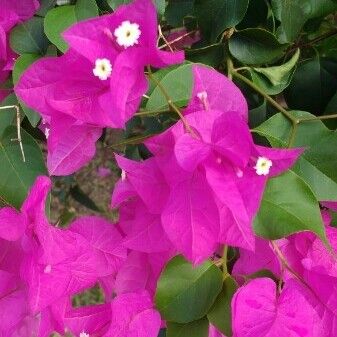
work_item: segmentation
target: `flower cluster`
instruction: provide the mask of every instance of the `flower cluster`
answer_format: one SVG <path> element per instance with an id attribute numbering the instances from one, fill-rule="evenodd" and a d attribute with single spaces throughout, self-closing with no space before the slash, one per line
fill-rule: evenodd
<path id="1" fill-rule="evenodd" d="M 32 17 L 39 7 L 39 2 L 36 0 L 25 0 L 17 1 L 1 0 L 0 3 L 0 73 L 0 101 L 4 98 L 9 94 L 9 90 L 4 89 L 2 86 L 8 77 L 13 67 L 16 55 L 11 49 L 9 45 L 9 33 L 12 28 L 16 25 Z"/>
<path id="2" fill-rule="evenodd" d="M 301 153 L 302 149 L 275 149 L 258 146 L 254 144 L 247 122 L 247 108 L 245 100 L 238 88 L 225 77 L 204 66 L 193 66 L 194 87 L 190 103 L 185 112 L 185 121 L 180 121 L 163 133 L 144 142 L 154 156 L 142 162 L 135 162 L 119 156 L 115 157 L 119 166 L 126 174 L 116 186 L 113 197 L 113 206 L 121 205 L 121 210 L 133 208 L 134 226 L 127 220 L 127 235 L 129 248 L 143 250 L 139 246 L 145 242 L 139 238 L 147 232 L 146 250 L 153 252 L 167 248 L 172 244 L 177 251 L 196 264 L 211 256 L 219 244 L 248 248 L 254 251 L 255 239 L 252 227 L 252 221 L 259 207 L 267 178 L 280 174 L 291 166 Z M 125 224 L 122 218 L 119 224 Z"/>
<path id="3" fill-rule="evenodd" d="M 139 276 L 133 281 L 129 279 L 129 286 L 125 281 L 129 274 L 128 264 L 132 263 L 132 259 L 142 259 L 142 256 L 129 257 L 126 264 L 127 250 L 122 243 L 123 239 L 119 227 L 99 217 L 86 217 L 75 220 L 65 231 L 50 225 L 45 215 L 46 199 L 51 186 L 50 178 L 40 177 L 33 186 L 20 212 L 8 207 L 1 209 L 0 244 L 1 257 L 0 262 L 0 309 L 2 320 L 0 327 L 0 336 L 48 336 L 54 331 L 64 334 L 66 330 L 76 336 L 125 336 L 132 330 L 149 329 L 149 336 L 157 337 L 161 322 L 159 313 L 154 310 L 150 295 L 143 287 L 139 287 L 136 283 L 141 281 Z M 91 287 L 99 282 L 106 291 L 106 303 L 101 305 L 73 308 L 71 304 L 71 296 Z M 112 301 L 112 288 L 116 297 Z M 154 266 L 154 272 L 158 273 L 157 266 Z"/>
<path id="4" fill-rule="evenodd" d="M 95 152 L 95 143 L 100 136 L 104 127 L 122 128 L 137 110 L 142 98 L 149 87 L 143 68 L 149 65 L 158 68 L 182 62 L 184 58 L 183 52 L 174 53 L 158 50 L 157 45 L 157 12 L 151 0 L 136 0 L 132 4 L 121 6 L 113 14 L 91 19 L 74 25 L 64 32 L 63 36 L 70 46 L 69 50 L 61 57 L 49 57 L 39 60 L 24 73 L 15 89 L 16 93 L 27 105 L 40 113 L 48 130 L 48 167 L 51 175 L 65 175 L 73 173 L 91 159 Z"/>
<path id="5" fill-rule="evenodd" d="M 240 287 L 232 299 L 232 327 L 234 337 L 278 336 L 305 337 L 328 337 L 337 335 L 334 307 L 337 301 L 337 278 L 335 257 L 313 233 L 299 233 L 270 244 L 254 234 L 253 225 L 268 180 L 289 170 L 303 152 L 301 148 L 279 149 L 256 145 L 249 129 L 247 102 L 237 86 L 225 76 L 206 66 L 193 65 L 193 93 L 178 122 L 165 131 L 146 140 L 145 145 L 153 156 L 141 161 L 134 161 L 116 153 L 116 161 L 123 174 L 114 189 L 111 206 L 119 208 L 119 221 L 115 225 L 102 218 L 90 216 L 77 219 L 64 230 L 50 224 L 45 214 L 47 197 L 51 186 L 50 178 L 41 177 L 37 179 L 20 211 L 7 207 L 0 209 L 0 337 L 49 336 L 53 331 L 78 337 L 156 337 L 165 323 L 154 303 L 158 280 L 167 262 L 179 253 L 195 266 L 214 256 L 223 245 L 234 247 L 241 253 L 231 272 Z M 157 17 L 152 0 L 135 0 L 132 4 L 120 6 L 114 13 L 75 24 L 62 35 L 70 47 L 64 56 L 41 58 L 26 71 L 15 88 L 16 93 L 28 106 L 41 113 L 48 142 L 48 167 L 51 175 L 70 175 L 90 160 L 95 152 L 95 144 L 105 127 L 122 128 L 138 109 L 148 86 L 144 66 L 159 68 L 182 62 L 184 58 L 183 52 L 160 51 L 157 47 Z M 71 301 L 74 296 L 97 285 L 104 293 L 103 304 L 75 307 Z M 337 247 L 337 231 L 331 225 L 327 212 L 322 212 L 328 237 L 334 251 Z M 279 282 L 267 277 L 253 279 L 252 274 L 268 269 Z M 209 330 L 209 337 L 224 336 L 212 325 Z M 336 203 L 324 203 L 324 207 L 336 207 Z"/>
<path id="6" fill-rule="evenodd" d="M 232 301 L 233 319 L 233 327 L 237 337 L 254 335 L 269 336 L 282 336 L 282 332 L 286 330 L 292 336 L 321 336 L 328 337 L 337 335 L 335 306 L 337 298 L 337 279 L 335 271 L 336 265 L 335 253 L 337 248 L 337 229 L 331 226 L 331 217 L 326 209 L 322 214 L 326 229 L 327 235 L 333 251 L 329 251 L 325 245 L 314 234 L 304 232 L 292 235 L 285 239 L 278 240 L 275 247 L 270 246 L 266 241 L 258 239 L 254 254 L 244 249 L 240 250 L 240 257 L 234 266 L 233 273 L 238 279 L 245 275 L 250 275 L 261 270 L 270 270 L 278 278 L 283 279 L 284 283 L 281 290 L 276 288 L 275 282 L 267 278 L 256 279 L 241 287 L 235 295 Z M 287 270 L 282 269 L 278 257 L 281 257 L 288 262 Z"/>

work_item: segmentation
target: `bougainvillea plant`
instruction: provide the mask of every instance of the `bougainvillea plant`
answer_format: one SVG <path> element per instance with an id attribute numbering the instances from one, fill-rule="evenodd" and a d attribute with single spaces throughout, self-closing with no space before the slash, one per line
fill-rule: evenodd
<path id="1" fill-rule="evenodd" d="M 0 337 L 164 337 L 336 337 L 337 332 L 337 2 L 333 0 L 96 0 L 0 0 Z M 108 155 L 109 167 L 100 167 L 96 176 L 110 179 L 112 166 L 118 174 L 109 205 L 102 209 L 77 185 L 68 192 L 96 214 L 64 216 L 55 222 L 50 211 L 52 190 L 57 182 L 72 181 L 77 172 L 90 169 L 99 145 Z M 106 140 L 112 133 L 117 140 L 110 146 Z"/>

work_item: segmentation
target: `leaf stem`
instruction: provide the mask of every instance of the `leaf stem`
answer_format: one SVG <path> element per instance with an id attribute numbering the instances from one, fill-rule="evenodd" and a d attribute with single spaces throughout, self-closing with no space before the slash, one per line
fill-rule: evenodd
<path id="1" fill-rule="evenodd" d="M 153 116 L 164 113 L 168 113 L 171 112 L 167 109 L 164 109 L 160 110 L 140 110 L 139 112 L 135 113 L 135 116 Z"/>
<path id="2" fill-rule="evenodd" d="M 337 118 L 337 114 L 330 114 L 332 115 L 318 116 L 308 117 L 304 117 L 299 119 L 299 123 L 311 121 L 322 120 L 326 120 L 333 119 Z"/>
<path id="3" fill-rule="evenodd" d="M 249 86 L 263 97 L 273 106 L 283 114 L 288 120 L 297 124 L 298 124 L 298 120 L 290 113 L 277 102 L 270 96 L 267 94 L 251 81 L 247 78 L 244 76 L 240 74 L 239 74 L 234 68 L 232 72 L 231 72 L 233 76 L 240 80 Z"/>
<path id="4" fill-rule="evenodd" d="M 224 245 L 223 253 L 223 257 L 222 260 L 223 260 L 222 264 L 223 274 L 223 278 L 226 279 L 229 275 L 227 264 L 228 252 L 228 246 L 226 245 Z"/>
<path id="5" fill-rule="evenodd" d="M 289 51 L 287 52 L 290 52 L 298 48 L 310 47 L 310 46 L 335 35 L 337 35 L 337 29 L 334 29 L 330 31 L 317 37 L 316 38 L 303 43 L 297 43 L 291 47 Z"/>
<path id="6" fill-rule="evenodd" d="M 167 92 L 161 83 L 153 74 L 150 67 L 148 67 L 148 76 L 157 86 L 162 93 L 165 98 L 167 102 L 169 107 L 179 116 L 187 131 L 193 136 L 197 138 L 196 134 L 194 132 L 189 125 L 187 121 L 177 106 L 174 104 L 172 99 Z"/>

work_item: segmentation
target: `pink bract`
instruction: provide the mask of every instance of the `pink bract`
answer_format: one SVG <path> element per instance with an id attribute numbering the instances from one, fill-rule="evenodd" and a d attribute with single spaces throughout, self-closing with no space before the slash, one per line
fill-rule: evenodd
<path id="1" fill-rule="evenodd" d="M 236 337 L 252 337 L 256 336 L 263 337 L 305 337 L 320 336 L 316 334 L 313 336 L 313 331 L 318 321 L 318 317 L 314 309 L 302 293 L 299 287 L 296 286 L 295 281 L 288 281 L 279 295 L 277 291 L 276 285 L 273 280 L 266 278 L 262 278 L 253 280 L 238 290 L 232 300 L 233 329 Z"/>
<path id="2" fill-rule="evenodd" d="M 148 293 L 144 291 L 145 292 L 123 294 L 118 296 L 113 300 L 111 305 L 112 315 L 112 319 L 110 327 L 108 331 L 103 337 L 113 337 L 117 336 L 122 337 L 131 337 L 135 336 L 142 337 L 156 337 L 158 336 L 161 324 L 161 320 L 159 312 L 154 309 L 152 301 Z"/>

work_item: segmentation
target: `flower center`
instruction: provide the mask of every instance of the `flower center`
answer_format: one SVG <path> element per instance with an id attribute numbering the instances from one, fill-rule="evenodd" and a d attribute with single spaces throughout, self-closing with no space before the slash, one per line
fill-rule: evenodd
<path id="1" fill-rule="evenodd" d="M 254 168 L 256 171 L 257 175 L 261 176 L 262 175 L 266 176 L 267 175 L 268 175 L 273 164 L 272 161 L 267 158 L 263 157 L 258 157 L 256 164 L 254 167 Z"/>
<path id="2" fill-rule="evenodd" d="M 127 48 L 136 44 L 138 44 L 140 35 L 141 35 L 141 30 L 139 29 L 139 25 L 136 23 L 132 23 L 129 21 L 123 21 L 120 26 L 119 26 L 115 29 L 114 34 L 115 35 L 117 44 L 122 47 Z"/>
<path id="3" fill-rule="evenodd" d="M 93 70 L 93 74 L 101 80 L 107 80 L 111 75 L 112 71 L 112 67 L 111 62 L 107 59 L 103 58 L 105 59 L 97 59 L 95 63 L 95 66 Z"/>

